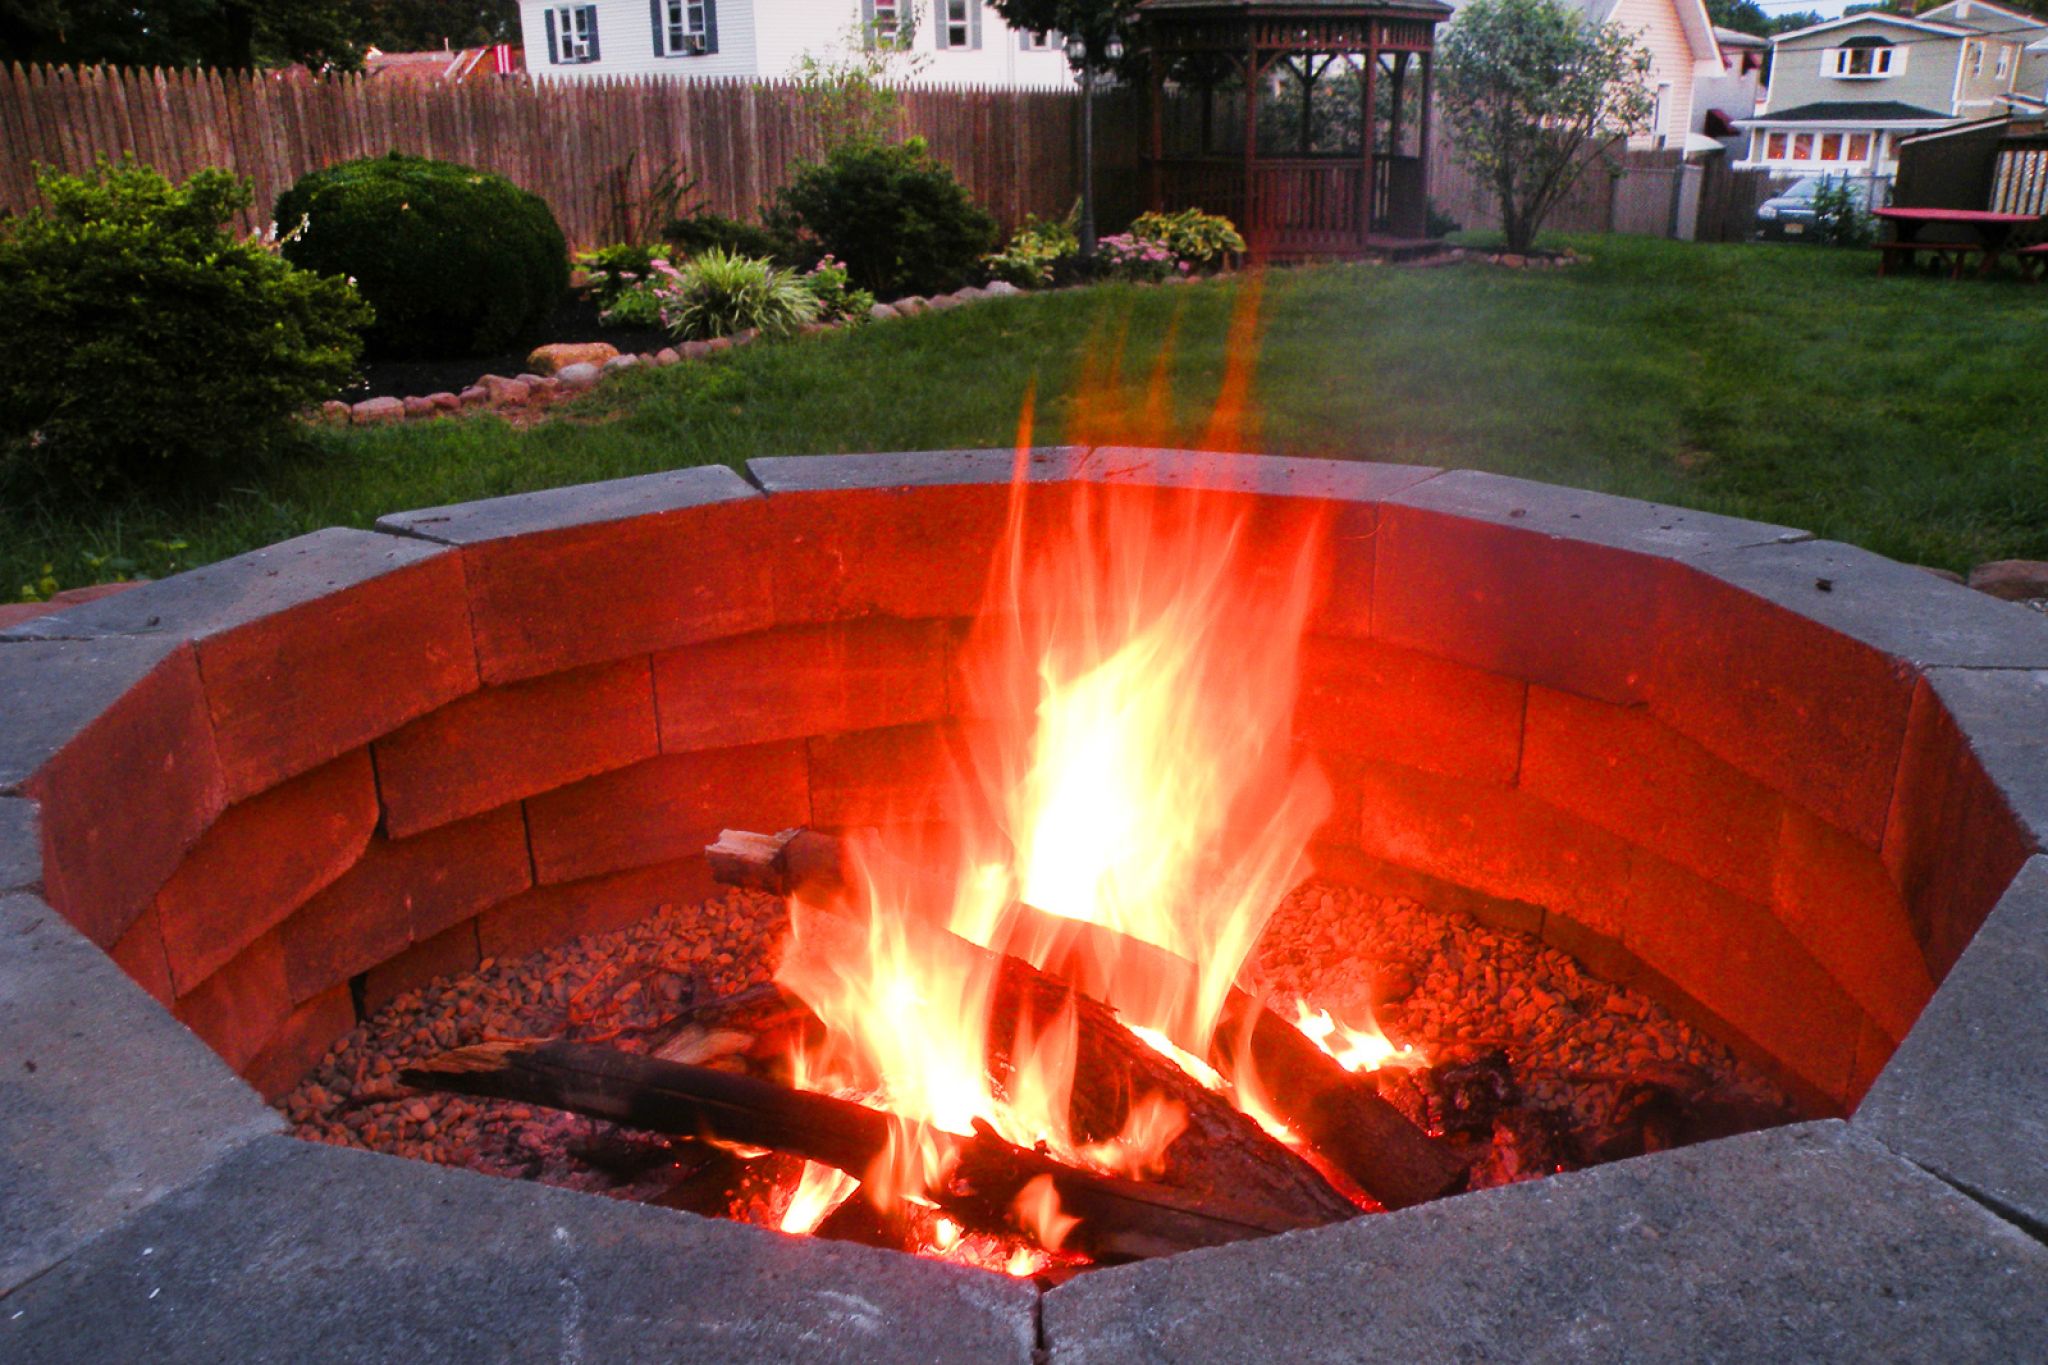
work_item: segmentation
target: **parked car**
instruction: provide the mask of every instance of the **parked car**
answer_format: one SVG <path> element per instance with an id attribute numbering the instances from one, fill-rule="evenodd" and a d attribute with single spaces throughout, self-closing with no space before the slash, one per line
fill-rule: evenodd
<path id="1" fill-rule="evenodd" d="M 1803 177 L 1785 191 L 1765 201 L 1757 209 L 1755 239 L 1770 241 L 1798 241 L 1813 234 L 1815 220 L 1814 199 L 1819 190 L 1826 184 L 1846 184 L 1858 210 L 1867 212 L 1870 207 L 1868 187 L 1864 182 L 1822 175 Z"/>

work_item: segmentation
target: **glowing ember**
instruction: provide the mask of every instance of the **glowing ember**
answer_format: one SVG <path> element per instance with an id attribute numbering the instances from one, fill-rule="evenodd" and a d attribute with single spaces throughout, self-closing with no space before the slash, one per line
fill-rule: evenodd
<path id="1" fill-rule="evenodd" d="M 1368 1017 L 1366 1029 L 1355 1029 L 1334 1020 L 1328 1010 L 1313 1009 L 1305 999 L 1296 1001 L 1296 1026 L 1326 1053 L 1351 1072 L 1379 1070 L 1383 1067 L 1417 1068 L 1427 1065 L 1426 1059 L 1410 1045 L 1395 1046 Z"/>

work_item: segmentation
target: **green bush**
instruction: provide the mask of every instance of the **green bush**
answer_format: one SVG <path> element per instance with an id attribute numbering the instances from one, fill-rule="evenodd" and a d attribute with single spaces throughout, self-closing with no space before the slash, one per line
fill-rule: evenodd
<path id="1" fill-rule="evenodd" d="M 301 178 L 277 203 L 278 222 L 305 227 L 284 249 L 290 262 L 327 274 L 348 275 L 378 314 L 368 339 L 372 352 L 383 356 L 409 358 L 489 354 L 511 348 L 556 308 L 568 286 L 567 246 L 547 203 L 500 176 L 458 165 L 395 153 L 318 170 Z"/>
<path id="2" fill-rule="evenodd" d="M 628 244 L 616 244 L 578 253 L 573 262 L 586 273 L 587 284 L 601 310 L 608 309 L 652 275 L 652 262 L 664 254 L 660 247 Z"/>
<path id="3" fill-rule="evenodd" d="M 238 242 L 222 226 L 252 202 L 251 186 L 222 170 L 203 170 L 176 187 L 157 172 L 129 161 L 76 177 L 38 170 L 37 184 L 47 206 L 0 225 L 0 353 L 10 358 L 0 378 L 0 477 L 19 490 L 209 483 L 283 437 L 292 414 L 339 391 L 355 374 L 371 313 L 345 281 L 294 268 L 259 242 Z"/>
<path id="4" fill-rule="evenodd" d="M 775 267 L 771 261 L 740 256 L 713 249 L 679 267 L 657 268 L 664 278 L 658 285 L 664 322 L 677 339 L 712 339 L 754 328 L 766 335 L 785 334 L 819 318 L 819 301 L 798 275 Z"/>
<path id="5" fill-rule="evenodd" d="M 1063 274 L 1070 272 L 1077 259 L 1080 246 L 1071 213 L 1066 221 L 1042 221 L 1028 215 L 1024 226 L 1015 233 L 1003 250 L 984 257 L 983 262 L 991 277 L 1027 289 L 1048 287 L 1058 282 Z"/>
<path id="6" fill-rule="evenodd" d="M 789 243 L 766 227 L 719 215 L 701 209 L 687 216 L 672 220 L 661 233 L 677 259 L 686 259 L 717 248 L 731 254 L 771 260 L 783 264 L 796 264 L 789 252 Z"/>
<path id="7" fill-rule="evenodd" d="M 895 145 L 862 138 L 833 148 L 823 163 L 800 166 L 792 182 L 781 191 L 769 222 L 790 240 L 815 242 L 817 250 L 843 260 L 856 284 L 884 297 L 949 291 L 969 282 L 997 236 L 994 221 L 973 203 L 948 168 L 931 157 L 922 138 Z"/>
<path id="8" fill-rule="evenodd" d="M 1227 255 L 1244 253 L 1248 245 L 1228 218 L 1204 213 L 1196 208 L 1170 214 L 1154 212 L 1143 214 L 1130 225 L 1129 235 L 1142 241 L 1158 244 L 1194 269 L 1213 270 L 1223 265 Z"/>

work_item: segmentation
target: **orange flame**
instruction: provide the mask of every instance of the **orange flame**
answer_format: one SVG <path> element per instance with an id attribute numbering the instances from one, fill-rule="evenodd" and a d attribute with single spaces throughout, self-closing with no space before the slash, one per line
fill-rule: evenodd
<path id="1" fill-rule="evenodd" d="M 976 718 L 945 797 L 945 842 L 924 848 L 907 825 L 848 842 L 844 901 L 827 907 L 792 902 L 791 931 L 776 980 L 806 1002 L 825 1025 L 825 1042 L 800 1060 L 804 1085 L 861 1094 L 896 1117 L 889 1150 L 860 1183 L 879 1208 L 935 1190 L 949 1177 L 946 1134 L 967 1135 L 979 1121 L 1018 1146 L 1043 1148 L 1062 1160 L 1134 1176 L 1158 1175 L 1187 1121 L 1183 1108 L 1158 1095 L 1135 1096 L 1118 1135 L 1083 1142 L 1068 1119 L 1076 1051 L 1074 1012 L 1014 1023 L 1014 1036 L 991 1036 L 995 973 L 985 947 L 1049 966 L 1091 942 L 1087 988 L 1199 1074 L 1223 1006 L 1275 906 L 1307 870 L 1306 848 L 1331 807 L 1327 782 L 1291 745 L 1291 717 L 1324 528 L 1318 523 L 1253 524 L 1249 502 L 1120 480 L 1122 472 L 1083 469 L 1072 484 L 1047 489 L 1024 478 L 1036 407 L 1027 393 L 1007 527 L 959 667 L 966 713 Z M 1245 436 L 1260 289 L 1250 280 L 1230 324 L 1228 366 L 1207 439 L 1232 446 Z M 1067 438 L 1134 437 L 1120 391 L 1120 344 L 1085 364 Z M 1027 1187 L 1015 1210 L 1048 1252 L 1073 1228 L 1049 1183 Z M 1162 433 L 1169 419 L 1171 331 L 1140 406 L 1144 427 Z M 1257 1115 L 1257 1090 L 1239 1069 L 1238 1100 Z M 1012 1059 L 1000 1087 L 989 1073 L 992 1053 Z M 1081 925 L 1116 931 L 1107 949 Z"/>
<path id="2" fill-rule="evenodd" d="M 1375 1071 L 1384 1067 L 1417 1068 L 1428 1063 L 1411 1045 L 1396 1046 L 1380 1029 L 1368 1013 L 1364 1028 L 1354 1028 L 1334 1020 L 1327 1009 L 1315 1009 L 1303 998 L 1296 1001 L 1296 1027 L 1350 1072 Z"/>

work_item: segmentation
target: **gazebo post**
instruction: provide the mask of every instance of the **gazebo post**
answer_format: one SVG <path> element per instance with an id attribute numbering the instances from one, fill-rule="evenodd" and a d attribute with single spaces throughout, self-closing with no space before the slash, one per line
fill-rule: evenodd
<path id="1" fill-rule="evenodd" d="M 1261 71 L 1258 53 L 1256 24 L 1249 34 L 1246 56 L 1244 154 L 1243 179 L 1247 242 L 1255 259 L 1265 255 L 1264 228 L 1259 220 L 1264 206 L 1259 203 L 1256 188 L 1258 89 Z"/>
<path id="2" fill-rule="evenodd" d="M 1404 119 L 1404 98 L 1406 73 L 1411 54 L 1405 50 L 1396 54 L 1395 64 L 1391 73 L 1391 108 L 1388 143 L 1388 155 L 1395 157 L 1402 155 L 1402 138 Z"/>
<path id="3" fill-rule="evenodd" d="M 1363 90 L 1362 143 L 1363 183 L 1360 197 L 1362 202 L 1358 232 L 1358 245 L 1362 249 L 1368 245 L 1376 207 L 1376 95 L 1379 55 L 1374 27 L 1369 25 Z"/>
<path id="4" fill-rule="evenodd" d="M 1154 47 L 1148 54 L 1148 69 L 1150 90 L 1149 153 L 1146 182 L 1147 208 L 1156 211 L 1162 208 L 1164 139 L 1165 57 Z"/>
<path id="5" fill-rule="evenodd" d="M 1426 50 L 1420 54 L 1421 85 L 1418 130 L 1418 191 L 1422 198 L 1426 236 L 1430 187 L 1432 85 L 1432 51 Z"/>

